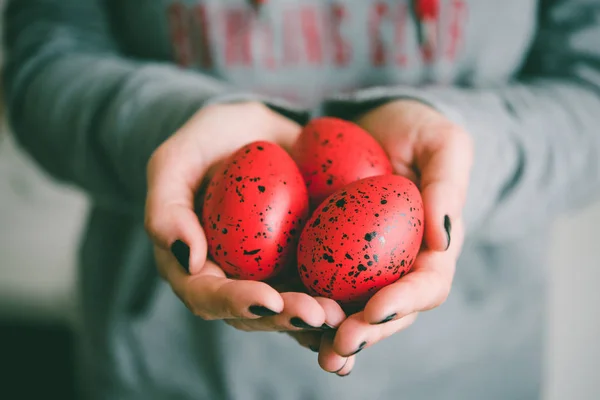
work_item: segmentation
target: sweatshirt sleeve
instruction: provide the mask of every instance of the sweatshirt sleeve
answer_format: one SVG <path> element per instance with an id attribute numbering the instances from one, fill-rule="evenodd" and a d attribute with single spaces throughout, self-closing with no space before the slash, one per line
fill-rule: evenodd
<path id="1" fill-rule="evenodd" d="M 420 100 L 434 107 L 465 128 L 473 136 L 475 147 L 475 160 L 464 214 L 467 232 L 476 232 L 483 240 L 494 241 L 509 240 L 542 227 L 559 213 L 570 211 L 584 205 L 598 197 L 600 193 L 600 5 L 597 1 L 575 0 L 556 0 L 544 6 L 537 36 L 525 67 L 517 80 L 500 87 L 476 88 L 442 87 L 411 88 L 403 87 L 373 88 L 334 98 L 326 107 L 327 114 L 350 117 L 390 100 L 405 98 Z"/>
<path id="2" fill-rule="evenodd" d="M 238 92 L 223 82 L 199 73 L 183 70 L 172 64 L 134 60 L 120 54 L 118 45 L 112 38 L 103 0 L 12 0 L 5 11 L 5 36 L 6 61 L 3 78 L 11 128 L 22 146 L 54 177 L 77 185 L 87 191 L 97 204 L 141 213 L 146 189 L 146 164 L 153 150 L 206 103 L 250 100 L 263 101 L 272 108 L 298 120 L 305 118 L 303 113 L 282 101 L 272 99 L 266 100 L 252 94 Z"/>

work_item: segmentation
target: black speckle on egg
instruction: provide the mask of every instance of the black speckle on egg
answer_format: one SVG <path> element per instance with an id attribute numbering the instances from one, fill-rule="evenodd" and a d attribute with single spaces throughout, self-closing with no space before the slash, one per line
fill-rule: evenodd
<path id="1" fill-rule="evenodd" d="M 260 185 L 259 184 L 258 189 L 261 193 L 264 193 L 265 191 L 265 187 Z"/>
<path id="2" fill-rule="evenodd" d="M 378 235 L 377 234 L 376 232 L 371 232 L 366 234 L 365 233 L 364 239 L 369 242 Z"/>
<path id="3" fill-rule="evenodd" d="M 323 259 L 327 261 L 329 263 L 333 263 L 335 262 L 333 258 L 330 254 L 326 253 L 323 254 Z"/>
<path id="4" fill-rule="evenodd" d="M 257 146 L 257 148 L 259 151 L 263 151 L 265 149 L 261 146 Z"/>
<path id="5" fill-rule="evenodd" d="M 312 226 L 313 227 L 315 227 L 319 225 L 321 221 L 320 222 L 320 218 L 316 218 L 313 223 Z"/>
<path id="6" fill-rule="evenodd" d="M 383 205 L 387 204 L 387 200 L 383 199 L 381 199 L 380 203 Z"/>
<path id="7" fill-rule="evenodd" d="M 336 207 L 341 208 L 343 208 L 346 204 L 346 202 L 345 198 L 340 198 L 342 199 L 337 200 L 335 204 L 336 204 Z"/>
<path id="8" fill-rule="evenodd" d="M 261 249 L 254 249 L 256 250 L 252 250 L 248 251 L 244 250 L 243 253 L 245 255 L 254 255 L 261 251 Z"/>
<path id="9" fill-rule="evenodd" d="M 225 228 L 223 228 L 222 231 L 223 234 L 227 234 L 228 232 L 229 231 Z"/>

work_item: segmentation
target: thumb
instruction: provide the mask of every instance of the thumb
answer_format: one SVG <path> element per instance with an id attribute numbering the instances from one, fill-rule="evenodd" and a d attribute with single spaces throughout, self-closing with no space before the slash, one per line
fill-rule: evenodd
<path id="1" fill-rule="evenodd" d="M 145 227 L 150 237 L 156 246 L 165 250 L 170 250 L 185 270 L 192 274 L 197 273 L 206 262 L 207 252 L 207 241 L 195 211 L 195 195 L 206 172 L 206 168 L 198 154 L 188 154 L 194 146 L 181 146 L 175 135 L 154 153 L 148 165 L 148 189 L 145 213 Z"/>
<path id="2" fill-rule="evenodd" d="M 416 137 L 414 145 L 415 164 L 420 174 L 420 188 L 423 199 L 425 214 L 425 242 L 430 249 L 438 251 L 446 250 L 450 246 L 452 235 L 452 222 L 460 219 L 467 191 L 472 160 L 472 147 L 471 138 L 459 127 L 448 124 L 440 126 L 424 126 L 422 131 Z"/>

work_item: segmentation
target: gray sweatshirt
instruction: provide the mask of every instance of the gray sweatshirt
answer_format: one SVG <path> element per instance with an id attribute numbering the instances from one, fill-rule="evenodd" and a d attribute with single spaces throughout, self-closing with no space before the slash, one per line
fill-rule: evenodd
<path id="1" fill-rule="evenodd" d="M 600 191 L 600 2 L 596 0 L 439 0 L 439 13 L 423 11 L 411 1 L 221 0 L 11 0 L 5 22 L 6 61 L 4 78 L 11 125 L 21 144 L 52 176 L 85 189 L 94 204 L 81 250 L 82 369 L 90 399 L 434 399 L 537 399 L 541 384 L 546 230 L 553 217 L 591 201 Z M 280 333 L 241 333 L 219 322 L 206 322 L 192 316 L 157 275 L 142 220 L 145 191 L 145 166 L 151 152 L 205 103 L 257 99 L 301 123 L 311 116 L 327 114 L 349 118 L 381 102 L 399 98 L 414 98 L 432 105 L 466 128 L 475 141 L 475 161 L 465 214 L 468 236 L 450 297 L 443 306 L 421 315 L 414 326 L 359 354 L 354 373 L 343 379 L 319 370 L 315 356 Z"/>

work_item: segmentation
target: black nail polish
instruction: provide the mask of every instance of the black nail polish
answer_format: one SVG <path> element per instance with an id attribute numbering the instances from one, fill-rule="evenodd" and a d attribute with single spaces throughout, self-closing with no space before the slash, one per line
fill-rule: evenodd
<path id="1" fill-rule="evenodd" d="M 445 215 L 444 218 L 444 228 L 446 233 L 447 239 L 447 245 L 446 250 L 450 247 L 451 239 L 451 230 L 452 228 L 451 221 L 448 215 Z"/>
<path id="2" fill-rule="evenodd" d="M 176 240 L 171 247 L 171 251 L 181 266 L 189 273 L 189 266 L 190 250 L 189 246 L 180 240 Z"/>
<path id="3" fill-rule="evenodd" d="M 324 323 L 321 327 L 322 330 L 334 330 L 335 328 L 331 326 L 326 323 Z"/>
<path id="4" fill-rule="evenodd" d="M 319 352 L 319 347 L 317 346 L 309 345 L 309 349 L 314 352 Z"/>
<path id="5" fill-rule="evenodd" d="M 395 312 L 379 322 L 375 323 L 378 324 L 382 324 L 390 321 L 394 319 L 397 315 Z"/>
<path id="6" fill-rule="evenodd" d="M 249 307 L 249 311 L 254 314 L 258 316 L 264 317 L 273 316 L 278 314 L 280 314 L 276 312 L 263 306 L 257 305 L 253 305 Z"/>
<path id="7" fill-rule="evenodd" d="M 358 353 L 366 346 L 367 342 L 365 341 L 363 341 L 359 346 L 357 350 L 346 357 L 349 357 Z"/>
<path id="8" fill-rule="evenodd" d="M 293 317 L 292 319 L 291 317 L 290 323 L 295 327 L 305 329 L 314 329 L 316 328 L 308 324 L 301 319 L 297 317 Z"/>
<path id="9" fill-rule="evenodd" d="M 346 374 L 336 374 L 340 377 L 345 377 L 351 374 L 352 371 L 351 371 Z"/>

